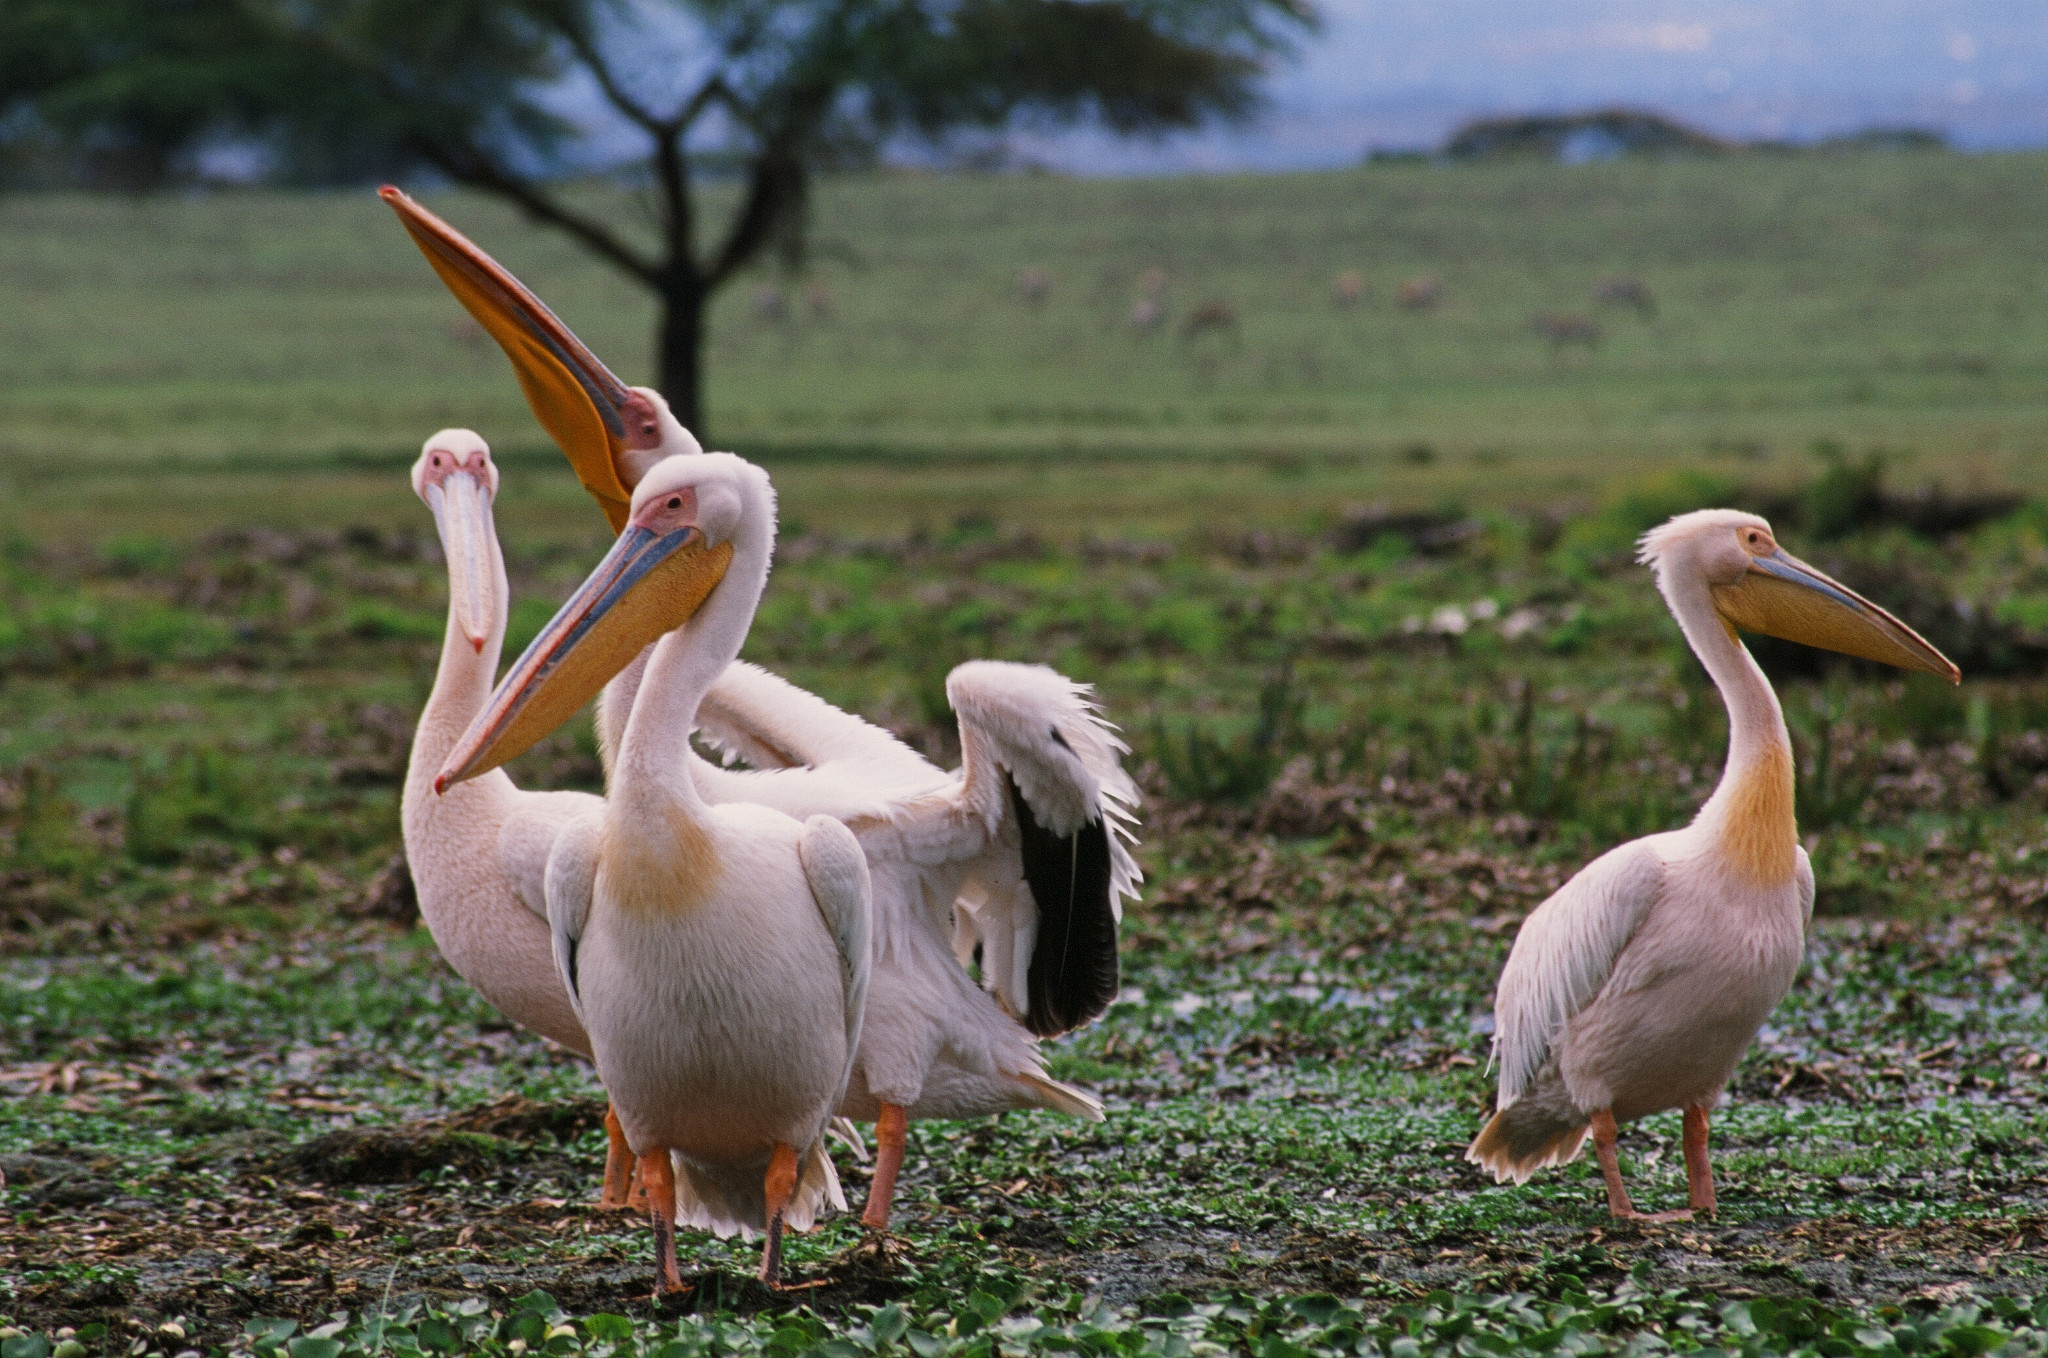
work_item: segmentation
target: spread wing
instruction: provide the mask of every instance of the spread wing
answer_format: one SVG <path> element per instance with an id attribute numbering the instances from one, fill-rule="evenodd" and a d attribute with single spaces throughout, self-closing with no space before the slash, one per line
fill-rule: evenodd
<path id="1" fill-rule="evenodd" d="M 871 887 L 866 858 L 857 840 L 841 821 L 820 814 L 806 821 L 799 844 L 800 858 L 813 895 L 839 954 L 844 988 L 848 1076 L 859 1042 L 863 1021 L 871 958 Z"/>
<path id="2" fill-rule="evenodd" d="M 928 783 L 942 776 L 936 768 L 892 734 L 751 663 L 736 660 L 719 676 L 700 704 L 697 715 L 699 738 L 727 758 L 741 758 L 758 770 L 829 766 L 893 782 L 906 778 Z"/>
<path id="3" fill-rule="evenodd" d="M 956 949 L 966 956 L 979 946 L 984 983 L 1037 1036 L 1054 1036 L 1085 1024 L 1104 1012 L 1118 991 L 1117 933 L 1123 897 L 1135 898 L 1141 875 L 1129 851 L 1138 792 L 1118 760 L 1128 749 L 1098 712 L 1089 690 L 1046 667 L 977 660 L 954 668 L 946 688 L 959 720 L 964 764 L 961 780 L 937 797 L 924 799 L 922 825 L 915 814 L 898 818 L 905 838 L 927 853 L 939 848 L 972 863 L 967 906 L 960 910 Z"/>
<path id="4" fill-rule="evenodd" d="M 548 856 L 545 874 L 546 912 L 550 928 L 555 963 L 579 1022 L 582 1018 L 577 949 L 588 919 L 598 867 L 603 828 L 601 808 L 586 812 L 562 828 Z"/>
<path id="5" fill-rule="evenodd" d="M 979 949 L 984 982 L 1008 1011 L 1039 1036 L 1057 1035 L 1098 1017 L 1118 992 L 1116 938 L 1123 897 L 1135 897 L 1141 876 L 1129 850 L 1138 791 L 1119 763 L 1127 748 L 1099 715 L 1089 690 L 1044 667 L 981 660 L 958 666 L 946 688 L 959 719 L 964 769 L 945 776 L 893 736 L 754 666 L 737 663 L 725 670 L 699 711 L 700 735 L 712 746 L 769 773 L 696 775 L 709 798 L 757 800 L 797 816 L 828 813 L 851 828 L 870 862 L 899 862 L 930 872 L 942 898 L 962 890 L 953 910 L 954 947 L 964 962 Z"/>
<path id="6" fill-rule="evenodd" d="M 1595 859 L 1529 915 L 1519 932 L 1497 987 L 1495 1003 L 1495 1052 L 1501 1066 L 1498 1106 L 1504 1108 L 1519 1098 L 1550 1058 L 1553 1042 L 1573 1017 L 1592 1002 L 1606 983 L 1618 959 L 1663 888 L 1664 864 L 1651 840 L 1635 840 Z"/>

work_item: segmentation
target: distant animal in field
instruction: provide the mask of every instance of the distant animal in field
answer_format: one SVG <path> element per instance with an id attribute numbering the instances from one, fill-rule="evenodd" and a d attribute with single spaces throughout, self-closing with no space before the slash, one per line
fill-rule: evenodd
<path id="1" fill-rule="evenodd" d="M 804 292 L 806 306 L 815 321 L 826 321 L 832 318 L 834 311 L 834 298 L 829 286 L 819 280 L 813 280 L 806 284 Z"/>
<path id="2" fill-rule="evenodd" d="M 1049 296 L 1053 282 L 1051 274 L 1044 267 L 1032 266 L 1025 269 L 1019 276 L 1017 284 L 1020 299 L 1028 306 L 1035 308 L 1042 306 Z"/>
<path id="3" fill-rule="evenodd" d="M 1212 299 L 1202 303 L 1189 313 L 1180 327 L 1182 340 L 1190 340 L 1208 331 L 1228 332 L 1234 336 L 1238 331 L 1238 317 L 1233 307 L 1226 300 Z"/>
<path id="4" fill-rule="evenodd" d="M 788 320 L 788 306 L 787 299 L 781 289 L 773 286 L 762 286 L 753 293 L 752 304 L 757 319 L 773 324 L 780 324 Z"/>
<path id="5" fill-rule="evenodd" d="M 1560 351 L 1569 346 L 1577 345 L 1589 351 L 1597 347 L 1604 334 L 1598 324 L 1586 317 L 1569 314 L 1546 314 L 1535 317 L 1530 323 L 1531 329 L 1549 341 L 1553 349 Z"/>
<path id="6" fill-rule="evenodd" d="M 1139 288 L 1142 294 L 1149 297 L 1156 297 L 1164 292 L 1167 282 L 1167 273 L 1156 265 L 1144 270 L 1139 279 Z"/>
<path id="7" fill-rule="evenodd" d="M 1592 291 L 1595 305 L 1607 307 L 1631 307 L 1646 319 L 1653 319 L 1658 312 L 1654 295 L 1648 285 L 1640 279 L 1618 276 L 1601 280 Z"/>
<path id="8" fill-rule="evenodd" d="M 1143 297 L 1135 303 L 1128 314 L 1127 323 L 1133 329 L 1140 332 L 1149 332 L 1159 327 L 1166 318 L 1165 302 L 1156 297 Z"/>
<path id="9" fill-rule="evenodd" d="M 1332 286 L 1331 299 L 1334 305 L 1342 310 L 1357 306 L 1364 298 L 1366 290 L 1363 274 L 1356 270 L 1346 270 L 1336 275 Z"/>
<path id="10" fill-rule="evenodd" d="M 1426 274 L 1410 278 L 1401 282 L 1397 295 L 1398 304 L 1405 309 L 1417 311 L 1429 311 L 1435 309 L 1442 301 L 1442 284 L 1436 276 Z"/>

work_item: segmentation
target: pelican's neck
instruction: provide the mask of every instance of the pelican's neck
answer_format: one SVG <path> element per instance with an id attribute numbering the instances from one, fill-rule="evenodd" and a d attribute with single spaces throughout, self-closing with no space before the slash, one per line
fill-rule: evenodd
<path id="1" fill-rule="evenodd" d="M 1791 880 L 1795 870 L 1797 841 L 1792 750 L 1780 704 L 1766 676 L 1717 609 L 1705 582 L 1694 577 L 1663 582 L 1666 600 L 1691 645 L 1722 696 L 1729 718 L 1729 749 L 1722 779 L 1694 822 L 1717 840 L 1723 860 L 1747 878 L 1773 884 Z"/>
<path id="2" fill-rule="evenodd" d="M 651 794 L 701 820 L 706 808 L 690 775 L 690 737 L 702 699 L 725 669 L 736 659 L 748 633 L 766 582 L 773 540 L 772 508 L 750 506 L 734 539 L 734 554 L 724 577 L 685 626 L 664 636 L 625 672 L 639 671 L 637 689 L 627 685 L 614 694 L 608 690 L 601 720 L 608 721 L 615 699 L 629 707 L 613 758 L 608 796 L 632 801 Z"/>
<path id="3" fill-rule="evenodd" d="M 457 614 L 453 588 L 439 667 L 417 727 L 409 761 L 403 800 L 405 810 L 432 805 L 440 796 L 433 791 L 433 781 L 467 727 L 488 702 L 507 626 L 509 587 L 502 553 L 494 534 L 487 535 L 491 557 L 490 631 L 481 651 L 473 647 Z M 509 787 L 509 777 L 496 769 L 492 773 L 450 789 L 447 798 L 484 796 Z M 450 558 L 451 581 L 462 564 Z"/>
<path id="4" fill-rule="evenodd" d="M 654 648 L 651 644 L 644 648 L 605 686 L 600 695 L 595 722 L 601 761 L 606 778 L 609 782 L 631 712 L 644 679 L 646 668 Z"/>

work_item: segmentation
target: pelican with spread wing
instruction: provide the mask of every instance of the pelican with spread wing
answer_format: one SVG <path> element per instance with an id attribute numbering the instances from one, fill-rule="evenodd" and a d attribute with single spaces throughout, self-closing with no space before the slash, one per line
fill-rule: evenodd
<path id="1" fill-rule="evenodd" d="M 1722 694 L 1729 717 L 1729 751 L 1722 780 L 1689 827 L 1632 841 L 1596 859 L 1528 915 L 1497 986 L 1495 1052 L 1501 1066 L 1497 1110 L 1465 1154 L 1500 1181 L 1525 1182 L 1536 1170 L 1576 1159 L 1590 1131 L 1615 1218 L 1638 1217 L 1621 1178 L 1616 1145 L 1618 1124 L 1680 1108 L 1691 1208 L 1646 1219 L 1684 1219 L 1717 1206 L 1708 1148 L 1708 1117 L 1741 1058 L 1795 978 L 1813 903 L 1814 878 L 1795 826 L 1793 752 L 1776 694 L 1737 634 L 1746 630 L 1957 680 L 1957 667 L 1897 618 L 1781 549 L 1763 518 L 1731 510 L 1705 510 L 1679 516 L 1643 537 L 1640 551 L 1687 640 Z"/>
<path id="2" fill-rule="evenodd" d="M 1135 896 L 1140 875 L 1130 853 L 1136 788 L 1119 764 L 1126 748 L 1100 716 L 1087 690 L 1044 667 L 983 661 L 957 667 L 946 686 L 960 723 L 963 768 L 945 774 L 887 733 L 754 666 L 732 663 L 701 696 L 694 717 L 705 741 L 754 769 L 722 769 L 683 750 L 704 801 L 766 805 L 796 817 L 826 814 L 850 827 L 862 847 L 873 883 L 874 957 L 864 1035 L 842 1108 L 851 1117 L 876 1121 L 879 1149 L 864 1221 L 885 1228 L 911 1117 L 965 1118 L 1040 1106 L 1096 1121 L 1099 1101 L 1048 1076 L 1036 1041 L 1089 1023 L 1104 1011 L 1119 989 L 1116 942 L 1122 899 Z M 533 407 L 617 530 L 634 489 L 656 459 L 699 451 L 654 391 L 624 386 L 533 294 L 453 228 L 393 188 L 383 193 L 443 280 L 508 354 Z M 638 707 L 649 657 L 633 658 L 604 692 L 598 728 L 609 766 Z M 982 985 L 966 968 L 978 955 Z"/>

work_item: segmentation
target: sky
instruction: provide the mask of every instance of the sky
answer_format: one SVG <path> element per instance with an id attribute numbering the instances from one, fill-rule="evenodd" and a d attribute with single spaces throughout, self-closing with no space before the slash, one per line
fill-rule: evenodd
<path id="1" fill-rule="evenodd" d="M 1076 173 L 1149 173 L 1320 168 L 1352 164 L 1372 150 L 1434 149 L 1461 123 L 1485 115 L 1581 111 L 1615 105 L 1652 109 L 1729 138 L 1807 141 L 1875 126 L 1930 128 L 1968 151 L 2048 146 L 2048 0 L 1314 0 L 1325 22 L 1289 59 L 1277 60 L 1265 86 L 1266 109 L 1253 123 L 1158 140 L 1120 140 L 1097 132 L 1013 133 L 1011 158 Z M 701 47 L 665 5 L 627 0 L 643 19 L 636 33 L 653 83 L 681 88 L 701 61 Z M 615 162 L 645 153 L 638 133 L 607 111 L 596 90 L 573 82 L 559 88 L 558 107 L 591 128 L 590 163 Z"/>
<path id="2" fill-rule="evenodd" d="M 2048 145 L 2048 0 L 1690 0 L 1320 0 L 1325 28 L 1268 80 L 1268 110 L 1254 125 L 1149 143 L 1128 143 L 1088 133 L 1015 139 L 1017 154 L 1074 172 L 1306 168 L 1354 163 L 1368 149 L 1431 149 L 1464 120 L 1487 114 L 1569 111 L 1619 104 L 1651 108 L 1728 137 L 1809 140 L 1875 125 L 1908 125 L 1945 131 L 1958 146 L 1977 150 Z"/>

